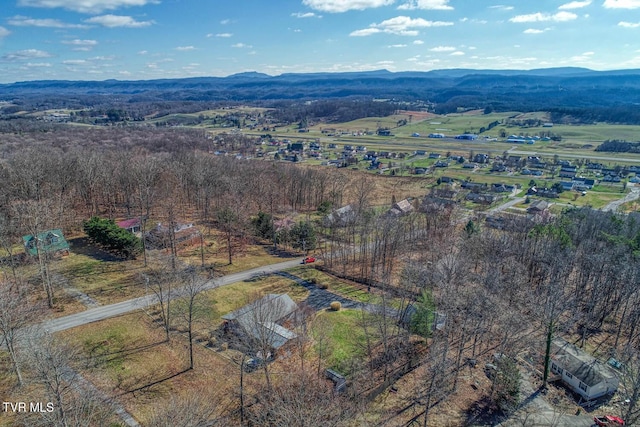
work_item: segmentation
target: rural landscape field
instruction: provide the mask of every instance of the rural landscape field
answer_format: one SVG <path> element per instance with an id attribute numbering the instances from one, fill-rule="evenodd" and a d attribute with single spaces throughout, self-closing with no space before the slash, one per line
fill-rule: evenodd
<path id="1" fill-rule="evenodd" d="M 486 0 L 290 0 L 285 2 L 164 0 L 9 0 L 0 12 L 0 427 L 361 427 L 547 427 L 640 426 L 640 46 L 637 0 L 591 0 L 494 4 Z"/>
<path id="2" fill-rule="evenodd" d="M 428 107 L 377 100 L 334 100 L 295 122 L 279 117 L 299 108 L 295 102 L 285 109 L 244 103 L 179 113 L 153 113 L 133 122 L 126 110 L 100 112 L 87 109 L 18 110 L 19 103 L 5 103 L 2 125 L 3 185 L 2 234 L 2 329 L 4 346 L 1 382 L 5 402 L 43 402 L 33 410 L 4 410 L 2 425 L 479 425 L 587 425 L 598 412 L 621 415 L 631 422 L 637 415 L 637 277 L 638 195 L 635 176 L 640 170 L 640 153 L 601 151 L 606 141 L 632 141 L 640 125 L 630 124 L 552 122 L 550 113 L 468 109 L 440 115 Z M 616 378 L 616 387 L 593 399 L 579 394 L 558 375 L 561 343 L 573 346 Z M 384 103 L 386 113 L 340 122 L 329 118 L 333 110 L 356 104 L 375 111 Z"/>

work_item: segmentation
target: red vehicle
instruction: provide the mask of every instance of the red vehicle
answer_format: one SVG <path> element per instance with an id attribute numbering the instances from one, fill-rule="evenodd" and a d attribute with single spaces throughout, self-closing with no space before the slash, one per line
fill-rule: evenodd
<path id="1" fill-rule="evenodd" d="M 306 264 L 315 262 L 317 258 L 309 256 L 307 257 L 306 257 L 302 260 L 302 264 Z"/>
<path id="2" fill-rule="evenodd" d="M 609 415 L 599 417 L 599 416 L 594 417 L 594 421 L 597 426 L 604 427 L 616 427 L 625 425 L 624 420 L 618 417 Z"/>

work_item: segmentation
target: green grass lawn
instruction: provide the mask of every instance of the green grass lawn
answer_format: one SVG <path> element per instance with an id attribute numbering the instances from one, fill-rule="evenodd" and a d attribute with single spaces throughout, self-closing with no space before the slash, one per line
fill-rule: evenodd
<path id="1" fill-rule="evenodd" d="M 308 295 L 308 291 L 303 287 L 291 280 L 280 276 L 275 275 L 271 276 L 258 277 L 250 281 L 239 282 L 212 290 L 203 293 L 204 316 L 205 316 L 208 324 L 215 328 L 223 322 L 220 317 L 249 303 L 254 299 L 270 293 L 287 293 L 296 303 L 304 300 Z"/>
<path id="2" fill-rule="evenodd" d="M 324 351 L 326 355 L 325 359 L 328 366 L 343 374 L 349 374 L 351 370 L 350 364 L 353 359 L 363 359 L 366 354 L 366 335 L 361 323 L 362 316 L 362 312 L 358 310 L 348 310 L 344 309 L 339 311 L 325 311 L 317 314 L 320 319 L 316 319 L 316 324 L 322 324 L 318 328 L 314 330 L 316 345 L 320 340 L 320 334 L 325 334 L 328 339 L 327 347 Z"/>

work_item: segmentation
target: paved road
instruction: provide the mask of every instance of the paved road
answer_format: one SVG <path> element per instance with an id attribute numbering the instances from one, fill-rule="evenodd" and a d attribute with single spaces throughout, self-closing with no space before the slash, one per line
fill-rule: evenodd
<path id="1" fill-rule="evenodd" d="M 632 201 L 638 199 L 640 196 L 640 187 L 631 184 L 629 185 L 630 191 L 625 197 L 610 203 L 601 209 L 604 211 L 609 211 L 614 212 L 624 203 Z"/>
<path id="2" fill-rule="evenodd" d="M 103 320 L 132 312 L 136 310 L 150 306 L 156 303 L 155 295 L 150 294 L 145 296 L 132 299 L 118 303 L 97 307 L 78 313 L 47 321 L 42 324 L 44 329 L 52 333 L 61 331 L 86 324 Z M 269 274 L 277 271 L 284 270 L 300 265 L 301 258 L 297 258 L 292 260 L 255 268 L 232 274 L 211 280 L 205 284 L 205 289 L 211 289 L 248 279 L 258 274 Z"/>
<path id="3" fill-rule="evenodd" d="M 553 408 L 544 398 L 540 391 L 533 388 L 531 381 L 530 374 L 526 371 L 521 370 L 521 395 L 523 399 L 519 409 L 508 419 L 498 424 L 498 427 L 519 427 L 523 426 L 534 427 L 588 427 L 593 425 L 593 419 L 591 415 L 585 414 L 577 415 L 564 413 Z"/>

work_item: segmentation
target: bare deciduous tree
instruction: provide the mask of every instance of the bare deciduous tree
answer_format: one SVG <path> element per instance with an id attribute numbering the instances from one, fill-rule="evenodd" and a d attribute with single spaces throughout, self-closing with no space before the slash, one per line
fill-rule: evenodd
<path id="1" fill-rule="evenodd" d="M 15 374 L 20 385 L 24 383 L 18 349 L 20 337 L 24 335 L 25 329 L 29 324 L 33 322 L 41 311 L 39 306 L 28 301 L 28 294 L 24 289 L 0 280 L 0 332 L 1 336 L 0 345 L 5 345 L 9 354 Z"/>

